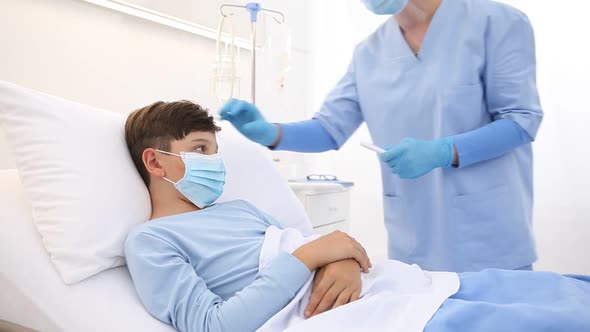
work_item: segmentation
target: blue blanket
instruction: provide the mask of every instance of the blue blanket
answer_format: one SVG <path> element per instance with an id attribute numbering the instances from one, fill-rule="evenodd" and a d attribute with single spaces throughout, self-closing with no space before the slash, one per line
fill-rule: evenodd
<path id="1" fill-rule="evenodd" d="M 508 271 L 503 270 L 490 269 L 475 273 L 460 273 L 461 287 L 457 293 L 445 301 L 424 329 L 425 332 L 478 331 L 476 332 L 495 331 L 590 331 L 590 276 L 564 275 L 548 272 Z"/>

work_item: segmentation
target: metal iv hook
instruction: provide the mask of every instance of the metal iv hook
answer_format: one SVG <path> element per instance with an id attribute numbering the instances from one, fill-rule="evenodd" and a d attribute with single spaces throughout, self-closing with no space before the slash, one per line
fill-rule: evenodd
<path id="1" fill-rule="evenodd" d="M 233 15 L 235 13 L 226 13 L 224 10 L 229 7 L 234 8 L 238 8 L 247 9 L 251 14 L 251 21 L 256 23 L 257 19 L 257 13 L 261 11 L 267 12 L 273 14 L 272 17 L 279 25 L 285 23 L 285 17 L 283 13 L 275 10 L 267 9 L 263 8 L 257 3 L 249 3 L 246 5 L 239 5 L 225 4 L 220 6 L 220 13 L 225 17 Z"/>

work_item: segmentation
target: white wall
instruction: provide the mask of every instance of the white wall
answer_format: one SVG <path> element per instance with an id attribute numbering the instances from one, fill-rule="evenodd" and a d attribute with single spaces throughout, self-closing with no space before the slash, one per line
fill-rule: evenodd
<path id="1" fill-rule="evenodd" d="M 190 99 L 212 109 L 216 106 L 210 87 L 211 71 L 215 52 L 214 41 L 192 34 L 109 10 L 78 0 L 1 0 L 0 8 L 0 80 L 4 80 L 76 101 L 124 113 L 158 100 Z M 297 48 L 293 54 L 287 87 L 279 92 L 275 85 L 259 84 L 258 101 L 270 120 L 285 121 L 302 117 L 309 99 L 305 87 L 308 80 L 306 41 L 306 25 L 307 1 L 299 1 L 295 4 L 274 0 L 262 1 L 270 7 L 284 10 L 295 31 L 294 43 Z M 249 98 L 249 52 L 242 52 L 242 77 L 241 98 Z M 13 168 L 14 164 L 0 130 L 0 169 Z M 280 155 L 285 161 L 299 165 L 299 170 L 304 171 L 301 155 Z M 269 76 L 261 62 L 258 72 L 261 81 Z"/>
<path id="2" fill-rule="evenodd" d="M 568 0 L 560 1 L 557 8 L 553 2 L 529 0 L 504 1 L 528 13 L 536 32 L 538 63 L 538 84 L 546 117 L 534 146 L 535 156 L 535 210 L 534 225 L 540 258 L 535 269 L 590 274 L 590 195 L 587 191 L 590 186 L 590 176 L 586 167 L 590 162 L 590 130 L 586 129 L 590 121 L 590 107 L 587 102 L 588 89 L 590 89 L 590 48 L 587 43 L 590 26 L 586 16 L 590 9 L 590 5 L 585 1 Z M 313 34 L 310 41 L 312 56 L 310 68 L 314 72 L 312 102 L 314 109 L 318 109 L 325 95 L 345 71 L 354 44 L 380 24 L 386 18 L 369 15 L 358 0 L 347 0 L 345 7 L 342 0 L 325 0 L 316 3 L 312 17 Z M 356 182 L 352 198 L 352 232 L 367 248 L 370 254 L 377 257 L 386 257 L 386 241 L 382 210 L 380 176 L 376 157 L 358 146 L 359 141 L 369 138 L 366 128 L 362 127 L 338 153 L 331 153 L 307 158 L 311 169 L 331 173 Z"/>

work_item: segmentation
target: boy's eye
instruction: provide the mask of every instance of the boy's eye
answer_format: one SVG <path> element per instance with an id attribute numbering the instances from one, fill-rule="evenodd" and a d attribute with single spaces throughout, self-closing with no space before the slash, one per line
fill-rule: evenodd
<path id="1" fill-rule="evenodd" d="M 198 152 L 203 153 L 205 149 L 205 147 L 203 146 L 197 146 L 196 148 L 195 146 L 195 151 Z"/>

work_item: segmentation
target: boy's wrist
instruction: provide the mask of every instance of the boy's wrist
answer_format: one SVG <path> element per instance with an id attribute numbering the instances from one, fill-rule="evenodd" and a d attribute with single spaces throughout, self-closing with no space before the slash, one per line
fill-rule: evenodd
<path id="1" fill-rule="evenodd" d="M 292 254 L 293 256 L 300 260 L 303 264 L 307 266 L 310 271 L 313 271 L 318 268 L 318 265 L 316 259 L 317 255 L 314 254 L 312 248 L 307 244 L 306 244 L 296 249 Z"/>

